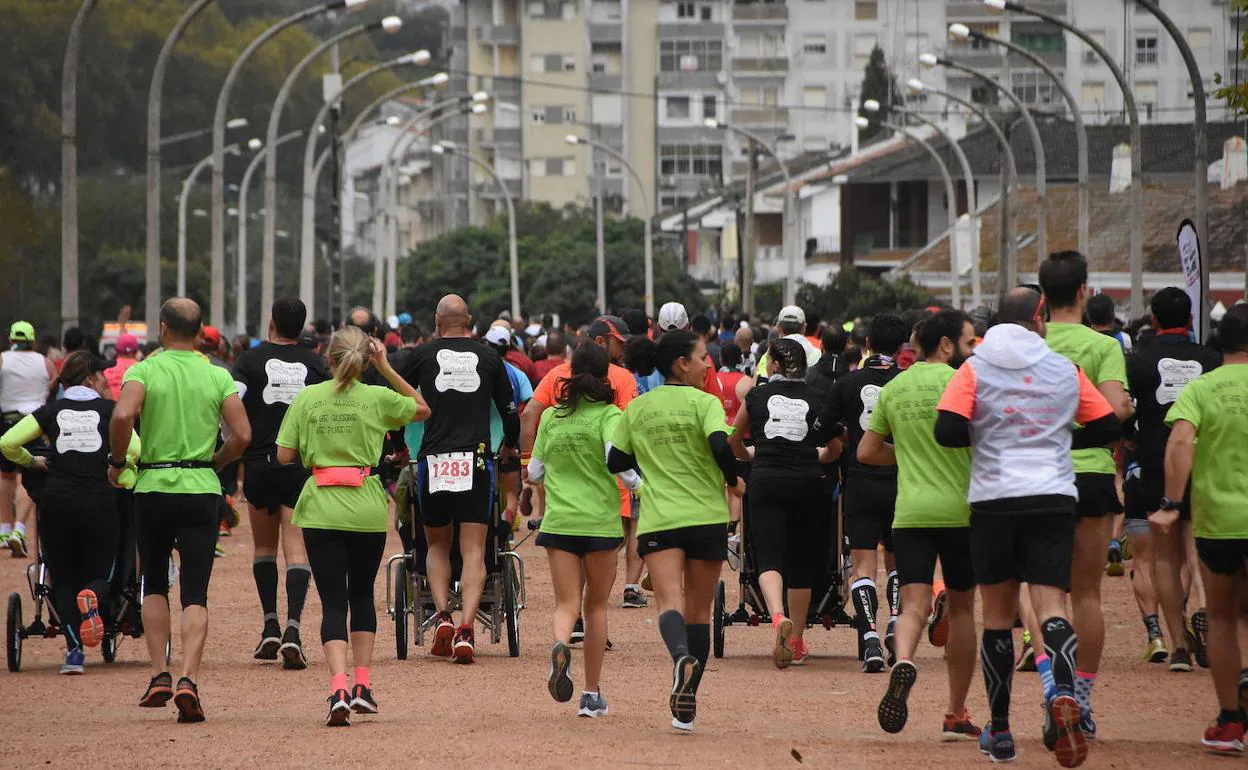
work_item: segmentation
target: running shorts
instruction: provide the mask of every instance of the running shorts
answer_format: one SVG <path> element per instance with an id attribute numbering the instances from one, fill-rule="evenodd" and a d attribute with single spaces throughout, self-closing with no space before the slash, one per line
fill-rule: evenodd
<path id="1" fill-rule="evenodd" d="M 256 509 L 264 510 L 271 514 L 277 514 L 281 507 L 293 509 L 296 505 L 305 483 L 310 476 L 310 471 L 297 464 L 283 465 L 276 464 L 269 458 L 260 458 L 246 461 L 244 465 L 244 492 L 248 502 Z"/>
<path id="2" fill-rule="evenodd" d="M 892 529 L 897 491 L 897 481 L 895 477 L 878 477 L 863 475 L 852 475 L 845 482 L 842 499 L 842 507 L 844 519 L 844 533 L 852 550 L 873 550 L 882 543 L 886 551 L 893 552 Z"/>
<path id="3" fill-rule="evenodd" d="M 607 537 L 568 535 L 544 532 L 539 532 L 535 540 L 535 545 L 549 549 L 554 549 L 567 552 L 581 558 L 590 553 L 617 550 L 625 540 L 621 537 Z"/>
<path id="4" fill-rule="evenodd" d="M 1055 587 L 1069 592 L 1076 516 L 1072 513 L 1059 512 L 1045 513 L 977 513 L 972 511 L 970 534 L 971 557 L 976 585 L 994 585 L 1010 580 Z"/>
<path id="5" fill-rule="evenodd" d="M 725 523 L 684 527 L 641 534 L 638 539 L 638 554 L 643 557 L 663 550 L 678 549 L 684 551 L 686 559 L 721 562 L 725 560 L 727 547 L 727 525 Z"/>
<path id="6" fill-rule="evenodd" d="M 1197 553 L 1202 563 L 1213 573 L 1228 576 L 1243 576 L 1245 572 L 1245 561 L 1248 557 L 1248 539 L 1211 539 L 1197 537 L 1195 541 Z"/>
<path id="7" fill-rule="evenodd" d="M 477 454 L 473 462 L 473 481 L 471 489 L 462 492 L 442 491 L 430 493 L 429 488 L 428 458 L 422 458 L 417 465 L 419 508 L 425 527 L 441 527 L 456 523 L 471 523 L 487 525 L 491 524 L 494 493 L 493 461 L 490 457 Z"/>
<path id="8" fill-rule="evenodd" d="M 181 607 L 206 606 L 210 578 L 215 558 L 215 547 L 217 542 L 220 495 L 145 492 L 134 494 L 134 503 L 140 565 L 142 572 L 144 596 L 169 594 L 168 575 L 170 556 L 175 544 L 179 554 Z"/>
<path id="9" fill-rule="evenodd" d="M 819 537 L 818 517 L 829 515 L 822 492 L 824 483 L 820 477 L 805 479 L 756 477 L 752 483 L 746 522 L 748 529 L 747 541 L 753 550 L 758 573 L 776 571 L 783 576 L 785 587 L 791 589 L 808 589 L 812 587 L 817 569 L 826 565 L 824 542 Z"/>
<path id="10" fill-rule="evenodd" d="M 938 558 L 946 587 L 953 591 L 970 591 L 976 586 L 971 548 L 970 527 L 949 528 L 898 528 L 892 531 L 896 569 L 900 585 L 917 584 L 932 585 Z"/>
<path id="11" fill-rule="evenodd" d="M 1136 492 L 1133 501 L 1124 484 L 1124 495 L 1127 499 L 1127 518 L 1133 518 L 1132 513 L 1140 513 L 1139 518 L 1147 518 L 1149 513 L 1159 510 L 1161 501 L 1165 494 L 1164 468 L 1159 467 L 1154 469 L 1140 468 L 1140 478 L 1135 486 Z M 1191 521 L 1190 498 L 1190 480 L 1185 490 L 1184 503 L 1180 510 L 1180 520 Z"/>
<path id="12" fill-rule="evenodd" d="M 1096 518 L 1123 513 L 1124 509 L 1116 490 L 1116 475 L 1100 473 L 1080 473 L 1075 475 L 1078 494 L 1078 500 L 1076 509 L 1077 519 Z"/>

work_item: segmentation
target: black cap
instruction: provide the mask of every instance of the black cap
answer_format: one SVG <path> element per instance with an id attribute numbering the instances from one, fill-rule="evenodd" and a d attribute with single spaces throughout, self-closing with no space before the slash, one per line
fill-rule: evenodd
<path id="1" fill-rule="evenodd" d="M 635 334 L 640 335 L 646 333 L 648 326 L 648 320 L 645 312 L 641 309 L 627 309 L 620 313 L 621 318 L 627 327 L 630 334 Z"/>
<path id="2" fill-rule="evenodd" d="M 589 338 L 609 337 L 613 336 L 625 343 L 629 334 L 629 326 L 617 316 L 605 315 L 596 319 L 589 327 L 588 334 Z"/>

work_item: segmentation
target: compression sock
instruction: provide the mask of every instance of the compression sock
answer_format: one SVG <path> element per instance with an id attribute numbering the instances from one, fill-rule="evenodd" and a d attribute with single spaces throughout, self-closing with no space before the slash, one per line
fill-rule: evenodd
<path id="1" fill-rule="evenodd" d="M 1045 650 L 1052 663 L 1052 670 L 1055 683 L 1055 694 L 1075 695 L 1075 677 L 1078 642 L 1073 628 L 1066 618 L 1054 617 L 1042 622 L 1043 641 Z"/>
<path id="2" fill-rule="evenodd" d="M 1051 700 L 1055 693 L 1055 684 L 1052 669 L 1052 664 L 1050 658 L 1044 654 L 1037 654 L 1035 657 L 1035 663 L 1037 672 L 1041 680 L 1044 697 L 1046 701 Z"/>
<path id="3" fill-rule="evenodd" d="M 1091 697 L 1097 674 L 1076 671 L 1074 685 L 1075 696 L 1082 712 L 1087 712 L 1091 710 Z"/>
<path id="4" fill-rule="evenodd" d="M 344 673 L 342 674 L 335 674 L 331 675 L 330 684 L 331 692 L 346 691 L 348 690 L 348 676 Z"/>
<path id="5" fill-rule="evenodd" d="M 310 566 L 305 564 L 296 564 L 287 566 L 286 577 L 286 589 L 288 608 L 288 626 L 298 627 L 311 580 L 311 573 Z"/>
<path id="6" fill-rule="evenodd" d="M 1158 615 L 1153 614 L 1143 617 L 1143 623 L 1147 630 L 1148 638 L 1150 641 L 1162 637 L 1162 632 L 1160 627 Z"/>
<path id="7" fill-rule="evenodd" d="M 659 630 L 673 660 L 677 660 L 681 657 L 690 654 L 687 626 L 681 613 L 675 610 L 668 610 L 661 613 L 659 617 Z"/>
<path id="8" fill-rule="evenodd" d="M 356 685 L 361 685 L 367 688 L 371 688 L 371 672 L 369 667 L 355 666 L 353 669 L 353 677 Z"/>
<path id="9" fill-rule="evenodd" d="M 687 624 L 687 634 L 689 653 L 699 661 L 699 668 L 693 683 L 693 688 L 696 693 L 702 676 L 705 671 L 710 651 L 710 624 Z"/>
<path id="10" fill-rule="evenodd" d="M 875 584 L 870 578 L 862 578 L 852 583 L 851 592 L 857 616 L 859 632 L 864 640 L 880 640 L 876 625 L 876 613 L 878 609 L 878 598 Z"/>
<path id="11" fill-rule="evenodd" d="M 1009 730 L 1009 713 L 1014 662 L 1014 649 L 1012 631 L 984 629 L 982 634 L 981 653 L 981 666 L 991 712 L 991 732 L 998 733 Z"/>
<path id="12" fill-rule="evenodd" d="M 887 594 L 890 607 L 890 617 L 895 617 L 899 614 L 901 602 L 899 577 L 896 570 L 892 570 L 888 574 L 886 585 Z"/>
<path id="13" fill-rule="evenodd" d="M 253 574 L 263 613 L 266 626 L 277 623 L 277 589 L 278 581 L 277 556 L 257 556 L 253 561 Z"/>

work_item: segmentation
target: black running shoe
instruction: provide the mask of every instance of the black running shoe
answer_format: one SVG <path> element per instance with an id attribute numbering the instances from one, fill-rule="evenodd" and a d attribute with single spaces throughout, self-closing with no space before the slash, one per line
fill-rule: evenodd
<path id="1" fill-rule="evenodd" d="M 172 676 L 167 672 L 163 672 L 150 679 L 148 687 L 140 701 L 139 706 L 145 708 L 162 708 L 174 697 Z"/>
<path id="2" fill-rule="evenodd" d="M 292 626 L 287 629 L 281 640 L 279 652 L 283 660 L 283 668 L 289 670 L 302 670 L 307 668 L 307 659 L 302 647 L 298 628 Z"/>
<path id="3" fill-rule="evenodd" d="M 326 724 L 331 727 L 349 726 L 351 713 L 350 696 L 347 691 L 340 689 L 331 694 L 328 699 L 329 709 Z"/>
<path id="4" fill-rule="evenodd" d="M 697 659 L 689 655 L 683 655 L 674 663 L 673 683 L 669 701 L 670 710 L 673 718 L 672 725 L 675 729 L 692 732 L 696 715 L 696 685 L 700 667 Z"/>
<path id="5" fill-rule="evenodd" d="M 892 668 L 888 687 L 878 707 L 878 718 L 881 728 L 887 733 L 899 733 L 906 725 L 908 718 L 908 696 L 917 678 L 917 669 L 910 661 L 900 661 Z"/>
<path id="6" fill-rule="evenodd" d="M 260 641 L 256 648 L 253 656 L 255 660 L 270 661 L 277 661 L 279 649 L 282 645 L 281 630 L 276 622 L 267 622 L 262 632 Z"/>
<path id="7" fill-rule="evenodd" d="M 352 698 L 349 705 L 351 710 L 358 714 L 374 714 L 378 713 L 378 706 L 370 688 L 360 684 L 356 684 L 352 689 Z"/>
<path id="8" fill-rule="evenodd" d="M 1209 668 L 1207 653 L 1208 618 L 1205 610 L 1199 610 L 1191 615 L 1191 629 L 1194 642 L 1192 652 L 1197 665 L 1203 668 Z"/>
<path id="9" fill-rule="evenodd" d="M 196 684 L 190 679 L 182 676 L 178 681 L 173 699 L 178 712 L 177 722 L 182 723 L 196 723 L 205 721 L 205 716 L 199 696 Z"/>
<path id="10" fill-rule="evenodd" d="M 572 699 L 574 692 L 574 684 L 569 674 L 572 658 L 571 649 L 561 641 L 556 641 L 551 651 L 550 669 L 548 679 L 548 690 L 553 698 L 558 702 L 567 702 Z"/>
<path id="11" fill-rule="evenodd" d="M 570 636 L 570 644 L 579 644 L 583 642 L 585 634 L 583 617 L 578 617 Z"/>
<path id="12" fill-rule="evenodd" d="M 894 666 L 897 662 L 895 648 L 895 618 L 890 618 L 887 625 L 884 640 L 884 645 L 887 655 L 887 663 L 890 668 Z"/>
<path id="13" fill-rule="evenodd" d="M 884 652 L 878 639 L 868 639 L 864 644 L 863 663 L 861 670 L 864 673 L 882 673 L 885 669 L 885 665 Z"/>

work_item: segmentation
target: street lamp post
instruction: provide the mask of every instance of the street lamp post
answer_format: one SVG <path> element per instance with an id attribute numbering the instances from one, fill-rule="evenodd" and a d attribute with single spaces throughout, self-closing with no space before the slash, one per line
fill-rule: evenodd
<path id="1" fill-rule="evenodd" d="M 470 163 L 484 170 L 497 184 L 501 190 L 507 206 L 508 212 L 509 259 L 510 275 L 511 311 L 512 318 L 519 318 L 521 314 L 518 256 L 516 229 L 516 220 L 513 197 L 501 178 L 490 165 L 470 154 L 460 152 L 454 143 L 446 141 L 431 146 L 431 151 L 437 154 L 450 154 L 465 158 Z"/>
<path id="2" fill-rule="evenodd" d="M 290 94 L 303 71 L 322 54 L 345 40 L 371 31 L 382 30 L 388 34 L 393 34 L 402 28 L 402 20 L 396 16 L 389 16 L 379 21 L 365 25 L 358 25 L 339 34 L 316 46 L 296 64 L 285 80 L 275 100 L 270 113 L 266 137 L 264 196 L 265 219 L 262 246 L 261 295 L 262 330 L 268 325 L 263 316 L 268 313 L 274 299 L 275 281 L 275 257 L 277 217 L 277 171 L 278 161 L 276 147 L 282 114 Z"/>
<path id="3" fill-rule="evenodd" d="M 998 302 L 1017 281 L 1017 241 L 1014 231 L 1014 221 L 1008 212 L 1013 198 L 1013 207 L 1017 207 L 1018 176 L 1015 158 L 1009 142 L 1000 126 L 981 108 L 948 92 L 937 89 L 917 79 L 907 81 L 907 88 L 914 93 L 925 92 L 938 95 L 963 107 L 982 120 L 993 133 L 1002 149 L 1009 181 L 1006 189 L 1001 191 L 999 222 L 1004 222 L 1007 235 L 1005 252 L 998 255 L 998 279 L 997 296 Z"/>
<path id="4" fill-rule="evenodd" d="M 783 221 L 782 248 L 786 251 L 787 273 L 785 292 L 785 304 L 791 304 L 796 301 L 797 281 L 796 250 L 796 236 L 792 220 L 795 214 L 795 204 L 792 180 L 787 165 L 780 157 L 774 148 L 753 131 L 712 118 L 707 118 L 705 122 L 706 127 L 727 130 L 753 141 L 772 157 L 781 170 L 785 184 Z M 753 275 L 745 277 L 753 281 Z"/>
<path id="5" fill-rule="evenodd" d="M 281 32 L 295 24 L 330 11 L 358 8 L 369 0 L 332 0 L 292 14 L 266 29 L 249 44 L 234 62 L 225 79 L 218 96 L 214 117 L 213 132 L 211 229 L 211 272 L 209 321 L 214 325 L 221 325 L 224 319 L 224 264 L 225 238 L 224 179 L 225 115 L 234 85 L 243 67 L 260 47 Z"/>
<path id="6" fill-rule="evenodd" d="M 236 323 L 239 334 L 245 331 L 245 317 L 247 305 L 247 238 L 246 225 L 248 213 L 248 197 L 252 179 L 259 167 L 260 162 L 272 154 L 275 148 L 302 135 L 302 131 L 298 130 L 284 135 L 261 148 L 248 166 L 241 182 L 239 192 L 237 233 L 236 306 Z M 266 319 L 269 310 L 262 306 L 261 315 L 262 324 L 256 328 L 262 333 L 267 325 Z M 266 207 L 264 213 L 266 220 L 275 218 L 273 209 Z M 268 302 L 271 306 L 272 300 L 271 296 Z"/>
<path id="7" fill-rule="evenodd" d="M 1078 219 L 1077 230 L 1078 250 L 1085 256 L 1089 255 L 1090 229 L 1089 207 L 1088 156 L 1087 136 L 1079 105 L 1059 74 L 1038 55 L 1012 42 L 970 29 L 966 24 L 955 23 L 949 26 L 949 36 L 959 40 L 972 40 L 986 42 L 998 45 L 1026 59 L 1046 74 L 1063 96 L 1070 110 L 1076 134 L 1077 150 Z"/>
<path id="8" fill-rule="evenodd" d="M 1010 11 L 1033 16 L 1070 32 L 1091 48 L 1104 62 L 1121 89 L 1130 125 L 1130 140 L 1131 160 L 1130 227 L 1131 313 L 1132 317 L 1138 317 L 1144 313 L 1143 292 L 1143 245 L 1142 226 L 1143 204 L 1142 167 L 1142 146 L 1138 112 L 1133 94 L 1121 70 L 1104 46 L 1087 33 L 1063 19 L 1012 0 L 982 0 L 987 7 L 1001 11 Z"/>
<path id="9" fill-rule="evenodd" d="M 175 46 L 185 30 L 198 14 L 215 0 L 195 0 L 178 21 L 165 40 L 154 67 L 148 95 L 147 156 L 145 298 L 145 318 L 150 328 L 154 328 L 161 300 L 160 240 L 161 172 L 161 124 L 163 85 L 168 64 Z"/>
<path id="10" fill-rule="evenodd" d="M 998 89 L 1020 112 L 1029 132 L 1036 160 L 1035 177 L 1036 201 L 1036 224 L 1037 264 L 1048 256 L 1047 231 L 1047 205 L 1046 201 L 1047 181 L 1045 154 L 1038 128 L 1027 106 L 1008 88 L 1003 87 L 995 80 L 978 70 L 929 53 L 920 54 L 919 60 L 921 65 L 926 67 L 941 66 L 967 73 L 989 87 Z"/>
<path id="11" fill-rule="evenodd" d="M 213 165 L 214 156 L 210 154 L 198 162 L 183 181 L 179 200 L 176 287 L 175 294 L 179 297 L 186 297 L 187 238 L 186 234 L 187 224 L 187 208 L 190 195 L 199 175 L 207 168 Z M 237 143 L 224 148 L 224 153 L 237 154 L 240 148 Z M 257 144 L 260 140 L 251 140 Z"/>
<path id="12" fill-rule="evenodd" d="M 77 78 L 83 29 L 98 0 L 83 0 L 72 23 L 64 56 L 62 76 L 62 121 L 61 132 L 62 154 L 62 266 L 61 316 L 63 329 L 78 325 L 79 319 L 77 161 L 76 126 Z"/>

